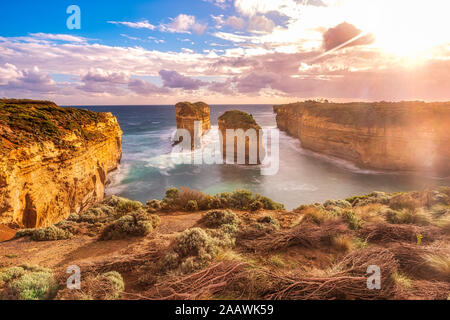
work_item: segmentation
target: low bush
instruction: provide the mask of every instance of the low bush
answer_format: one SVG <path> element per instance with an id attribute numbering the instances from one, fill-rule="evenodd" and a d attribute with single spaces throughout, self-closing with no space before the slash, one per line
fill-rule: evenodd
<path id="1" fill-rule="evenodd" d="M 280 229 L 280 223 L 277 219 L 272 217 L 268 215 L 265 216 L 260 218 L 256 221 L 259 223 L 271 226 L 272 228 L 276 230 Z"/>
<path id="2" fill-rule="evenodd" d="M 221 248 L 229 248 L 235 246 L 235 238 L 238 231 L 237 227 L 239 223 L 238 217 L 232 211 L 221 211 L 217 210 L 208 212 L 202 219 L 204 224 L 213 229 L 192 228 L 184 231 L 174 240 L 173 247 L 173 251 L 169 252 L 160 262 L 161 269 L 165 271 L 179 268 L 182 273 L 188 273 L 202 267 L 215 258 Z"/>
<path id="3" fill-rule="evenodd" d="M 217 228 L 222 226 L 223 225 L 235 225 L 239 223 L 239 219 L 236 214 L 229 210 L 216 210 L 208 212 L 203 218 L 202 220 L 208 228 Z"/>
<path id="4" fill-rule="evenodd" d="M 60 228 L 56 226 L 50 226 L 50 227 L 38 229 L 23 229 L 18 231 L 15 235 L 15 239 L 26 237 L 31 237 L 31 240 L 36 241 L 51 241 L 64 240 L 68 239 L 73 236 L 70 232 Z"/>
<path id="5" fill-rule="evenodd" d="M 254 200 L 256 201 L 253 201 L 250 205 L 249 209 L 254 212 L 258 211 L 264 208 L 264 204 L 260 201 L 258 200 Z"/>
<path id="6" fill-rule="evenodd" d="M 14 267 L 0 271 L 0 299 L 9 300 L 44 300 L 53 299 L 57 292 L 58 286 L 50 269 L 37 266 L 22 265 L 18 267 Z"/>
<path id="7" fill-rule="evenodd" d="M 158 200 L 154 199 L 152 200 L 147 202 L 146 205 L 149 208 L 153 209 L 157 211 L 157 210 L 161 210 L 161 202 Z"/>
<path id="8" fill-rule="evenodd" d="M 295 212 L 299 213 L 302 215 L 302 219 L 306 221 L 310 221 L 318 225 L 319 225 L 327 221 L 336 217 L 337 215 L 336 213 L 325 210 L 322 206 L 310 205 L 308 206 L 302 206 L 296 209 Z"/>
<path id="9" fill-rule="evenodd" d="M 278 203 L 267 197 L 259 195 L 255 195 L 255 199 L 263 203 L 263 208 L 266 210 L 285 210 L 285 208 L 283 204 Z"/>
<path id="10" fill-rule="evenodd" d="M 55 226 L 51 226 L 47 228 L 39 229 L 35 230 L 30 238 L 34 241 L 51 241 L 64 240 L 69 239 L 72 235 L 70 232 L 66 231 Z"/>
<path id="11" fill-rule="evenodd" d="M 173 188 L 167 190 L 164 198 L 161 202 L 162 209 L 169 211 L 181 210 L 192 211 L 190 210 L 192 203 L 191 201 L 196 201 L 199 210 L 227 209 L 248 210 L 256 211 L 260 209 L 273 210 L 284 210 L 284 206 L 268 198 L 251 192 L 247 190 L 237 190 L 231 193 L 226 192 L 212 196 L 199 191 L 181 187 L 180 190 Z"/>
<path id="12" fill-rule="evenodd" d="M 330 207 L 337 207 L 343 209 L 348 209 L 352 207 L 351 203 L 345 200 L 327 200 L 323 205 L 325 208 Z"/>
<path id="13" fill-rule="evenodd" d="M 364 221 L 352 210 L 344 210 L 341 214 L 341 215 L 346 222 L 348 223 L 349 227 L 353 230 L 357 230 L 363 227 L 364 225 Z"/>
<path id="14" fill-rule="evenodd" d="M 100 240 L 114 240 L 121 239 L 129 237 L 140 237 L 145 236 L 149 234 L 158 226 L 160 222 L 160 218 L 155 215 L 148 214 L 142 211 L 138 211 L 122 217 L 117 220 L 112 222 L 105 227 L 100 236 Z"/>
<path id="15" fill-rule="evenodd" d="M 185 210 L 187 211 L 194 212 L 199 210 L 199 208 L 196 200 L 189 200 L 186 205 Z"/>
<path id="16" fill-rule="evenodd" d="M 430 225 L 431 219 L 429 215 L 425 211 L 414 209 L 402 209 L 398 211 L 396 210 L 388 209 L 386 212 L 386 221 L 393 224 L 411 224 L 423 226 Z"/>

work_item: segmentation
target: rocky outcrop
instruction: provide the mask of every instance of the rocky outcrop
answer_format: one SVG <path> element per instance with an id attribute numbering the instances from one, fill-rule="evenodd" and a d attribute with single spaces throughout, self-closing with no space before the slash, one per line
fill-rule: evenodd
<path id="1" fill-rule="evenodd" d="M 258 125 L 253 116 L 238 110 L 231 110 L 233 111 L 228 111 L 218 118 L 218 124 L 221 135 L 221 144 L 223 157 L 226 161 L 228 152 L 234 153 L 234 162 L 235 163 L 250 165 L 260 164 L 263 160 L 261 154 L 264 154 L 262 140 L 263 136 L 262 132 L 262 128 Z M 227 130 L 232 129 L 236 137 L 234 139 L 234 146 L 233 150 L 228 150 L 227 145 Z M 245 138 L 245 163 L 238 158 L 239 154 L 244 152 L 241 146 L 244 140 Z M 229 157 L 232 159 L 233 155 Z"/>
<path id="2" fill-rule="evenodd" d="M 196 140 L 198 142 L 202 135 L 204 135 L 207 131 L 211 129 L 210 116 L 210 107 L 206 103 L 200 102 L 194 103 L 184 102 L 176 104 L 176 120 L 178 129 L 183 129 L 187 130 L 190 134 L 191 140 L 191 148 L 194 149 Z M 195 131 L 195 121 L 201 122 L 201 130 Z"/>
<path id="3" fill-rule="evenodd" d="M 352 161 L 360 167 L 385 170 L 416 171 L 427 171 L 444 176 L 450 174 L 450 103 L 401 102 L 397 103 L 382 102 L 378 103 L 357 103 L 341 104 L 324 102 L 306 101 L 307 102 L 275 106 L 274 110 L 277 114 L 277 126 L 292 136 L 299 138 L 303 147 L 314 151 Z"/>
<path id="4" fill-rule="evenodd" d="M 116 168 L 121 158 L 121 138 L 122 132 L 116 119 L 111 113 L 99 113 L 69 108 L 61 108 L 50 102 L 22 100 L 0 100 L 0 223 L 29 228 L 47 226 L 66 218 L 70 213 L 77 213 L 102 200 L 108 173 Z"/>

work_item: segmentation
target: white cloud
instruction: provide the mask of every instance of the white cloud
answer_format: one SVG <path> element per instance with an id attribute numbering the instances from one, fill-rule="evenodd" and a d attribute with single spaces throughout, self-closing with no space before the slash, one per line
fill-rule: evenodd
<path id="1" fill-rule="evenodd" d="M 30 36 L 41 39 L 52 40 L 56 40 L 70 42 L 85 42 L 89 39 L 87 39 L 83 37 L 76 36 L 65 34 L 57 34 L 37 33 L 31 33 Z"/>
<path id="2" fill-rule="evenodd" d="M 108 23 L 118 25 L 123 25 L 131 28 L 140 29 L 145 29 L 154 30 L 156 27 L 150 23 L 146 20 L 142 20 L 144 21 L 137 22 L 117 21 L 108 21 Z"/>
<path id="3" fill-rule="evenodd" d="M 235 29 L 240 30 L 244 29 L 245 25 L 245 23 L 244 19 L 234 16 L 230 16 L 232 17 L 227 18 L 225 22 L 225 24 Z"/>
<path id="4" fill-rule="evenodd" d="M 229 5 L 230 2 L 232 2 L 232 0 L 203 0 L 204 2 L 208 2 L 213 4 L 223 9 L 226 9 Z"/>
<path id="5" fill-rule="evenodd" d="M 17 68 L 14 65 L 7 63 L 3 66 L 4 67 L 0 66 L 0 85 L 5 85 L 11 81 L 17 79 L 21 74 Z"/>
<path id="6" fill-rule="evenodd" d="M 255 15 L 257 16 L 253 16 L 250 18 L 249 27 L 249 31 L 257 32 L 268 33 L 272 32 L 275 27 L 275 23 L 271 20 L 264 16 Z"/>
<path id="7" fill-rule="evenodd" d="M 196 18 L 191 15 L 181 14 L 174 18 L 170 20 L 173 20 L 169 23 L 160 25 L 160 30 L 164 32 L 177 33 L 186 33 L 190 34 L 192 32 L 199 34 L 203 34 L 207 26 L 206 24 L 202 24 L 196 21 Z"/>

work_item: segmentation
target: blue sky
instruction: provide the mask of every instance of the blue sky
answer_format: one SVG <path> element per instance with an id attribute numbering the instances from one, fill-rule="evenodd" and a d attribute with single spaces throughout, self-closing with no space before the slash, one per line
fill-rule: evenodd
<path id="1" fill-rule="evenodd" d="M 0 30 L 2 30 L 2 36 L 13 37 L 36 33 L 63 34 L 70 34 L 96 40 L 100 43 L 113 46 L 141 46 L 147 49 L 164 50 L 179 50 L 186 48 L 198 51 L 208 48 L 211 42 L 227 46 L 231 46 L 227 42 L 210 35 L 210 30 L 214 31 L 212 15 L 231 14 L 235 12 L 234 7 L 228 4 L 225 8 L 221 8 L 211 2 L 196 0 L 191 1 L 169 0 L 160 1 L 156 0 L 150 1 L 140 0 L 118 1 L 98 0 L 94 1 L 82 0 L 73 1 L 49 0 L 43 1 L 21 0 L 20 5 L 16 2 L 2 2 L 0 16 Z M 127 21 L 138 22 L 147 21 L 156 27 L 160 25 L 170 23 L 172 19 L 181 14 L 192 16 L 201 24 L 210 27 L 200 34 L 194 32 L 186 33 L 175 33 L 161 32 L 158 27 L 153 30 L 129 28 L 125 26 L 108 23 L 108 21 Z M 73 4 L 80 6 L 82 17 L 82 30 L 67 30 L 66 21 L 69 16 L 66 12 L 67 7 Z M 152 40 L 162 40 L 165 42 L 157 41 Z"/>
<path id="2" fill-rule="evenodd" d="M 450 22 L 446 15 L 450 6 L 447 0 L 429 0 L 426 5 L 420 0 L 190 0 L 67 1 L 62 0 L 32 1 L 25 0 L 18 2 L 0 1 L 0 96 L 48 99 L 61 104 L 145 104 L 174 103 L 181 100 L 204 100 L 210 103 L 279 103 L 315 98 L 324 98 L 338 101 L 359 100 L 448 100 L 450 89 L 450 35 L 442 30 L 450 30 Z M 81 11 L 81 30 L 69 30 L 66 25 L 68 5 L 78 5 Z"/>

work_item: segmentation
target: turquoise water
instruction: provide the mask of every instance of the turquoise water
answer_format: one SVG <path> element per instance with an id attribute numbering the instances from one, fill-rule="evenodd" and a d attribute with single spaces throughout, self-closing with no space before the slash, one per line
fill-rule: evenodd
<path id="1" fill-rule="evenodd" d="M 375 190 L 388 192 L 416 190 L 431 186 L 442 185 L 450 185 L 450 178 L 442 179 L 417 175 L 383 173 L 359 169 L 347 162 L 324 156 L 302 149 L 299 141 L 280 132 L 280 168 L 278 174 L 271 176 L 262 176 L 259 167 L 231 165 L 174 165 L 170 156 L 172 149 L 171 137 L 176 128 L 174 106 L 96 106 L 87 108 L 94 111 L 111 112 L 117 117 L 123 131 L 123 158 L 119 169 L 110 175 L 111 183 L 107 189 L 107 194 L 114 194 L 143 202 L 152 199 L 162 199 L 167 188 L 183 186 L 213 194 L 243 188 L 262 194 L 284 204 L 289 209 L 307 203 L 322 202 L 328 199 L 340 199 L 355 195 L 365 194 Z M 252 114 L 258 123 L 265 128 L 276 128 L 275 116 L 270 105 L 233 105 L 231 106 L 211 106 L 212 133 L 205 137 L 205 144 L 214 139 L 213 135 L 217 125 L 217 118 L 227 110 L 238 109 Z"/>

